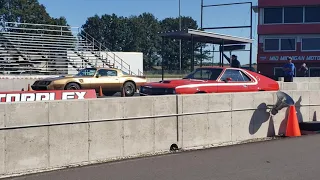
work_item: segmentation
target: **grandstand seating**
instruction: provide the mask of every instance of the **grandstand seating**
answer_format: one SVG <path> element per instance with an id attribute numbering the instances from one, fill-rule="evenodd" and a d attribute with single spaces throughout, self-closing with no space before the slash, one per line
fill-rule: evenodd
<path id="1" fill-rule="evenodd" d="M 118 68 L 129 74 L 136 74 L 130 71 L 130 65 L 125 62 L 89 35 L 80 28 L 74 28 L 67 26 L 62 26 L 39 24 L 5 22 L 0 32 L 0 73 L 7 74 L 42 74 L 46 75 L 71 74 L 75 74 L 80 69 L 87 67 L 113 67 Z M 102 57 L 101 52 L 108 52 L 106 57 Z M 141 71 L 139 71 L 138 75 L 142 75 Z"/>

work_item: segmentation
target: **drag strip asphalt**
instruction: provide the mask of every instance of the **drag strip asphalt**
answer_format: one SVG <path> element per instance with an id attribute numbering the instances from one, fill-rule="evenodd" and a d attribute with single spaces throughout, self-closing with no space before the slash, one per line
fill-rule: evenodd
<path id="1" fill-rule="evenodd" d="M 295 138 L 288 138 L 277 140 L 230 146 L 195 151 L 191 151 L 158 156 L 134 159 L 108 163 L 61 170 L 31 175 L 22 177 L 12 178 L 14 180 L 310 180 L 316 180 L 320 177 L 318 152 L 320 148 L 320 135 L 312 135 Z"/>

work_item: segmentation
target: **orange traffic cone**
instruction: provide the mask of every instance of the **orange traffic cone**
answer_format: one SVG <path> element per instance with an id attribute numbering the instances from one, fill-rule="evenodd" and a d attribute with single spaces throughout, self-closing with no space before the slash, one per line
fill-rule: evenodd
<path id="1" fill-rule="evenodd" d="M 296 112 L 296 109 L 294 105 L 291 105 L 289 110 L 288 121 L 287 120 L 286 134 L 284 134 L 288 137 L 297 137 L 301 136 L 301 133 L 298 120 Z"/>
<path id="2" fill-rule="evenodd" d="M 30 84 L 28 84 L 28 88 L 27 91 L 32 91 Z"/>
<path id="3" fill-rule="evenodd" d="M 99 97 L 103 97 L 102 87 L 100 85 L 99 92 Z"/>

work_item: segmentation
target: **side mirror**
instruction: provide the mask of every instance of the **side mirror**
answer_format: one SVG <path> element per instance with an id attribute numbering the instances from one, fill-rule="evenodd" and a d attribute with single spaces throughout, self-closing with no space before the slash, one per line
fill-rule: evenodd
<path id="1" fill-rule="evenodd" d="M 96 77 L 97 78 L 101 77 L 101 75 L 99 74 L 97 74 Z"/>

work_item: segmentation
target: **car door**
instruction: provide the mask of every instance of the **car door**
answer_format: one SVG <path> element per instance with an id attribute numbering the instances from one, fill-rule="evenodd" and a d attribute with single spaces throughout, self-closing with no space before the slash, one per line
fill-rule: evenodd
<path id="1" fill-rule="evenodd" d="M 94 68 L 87 68 L 80 70 L 80 71 L 76 76 L 75 78 L 80 82 L 82 90 L 83 89 L 91 89 L 92 79 L 94 79 L 94 75 L 96 74 L 96 69 Z"/>
<path id="2" fill-rule="evenodd" d="M 92 81 L 91 89 L 95 89 L 98 91 L 100 87 L 101 86 L 103 90 L 108 91 L 119 91 L 120 89 L 120 80 L 119 78 L 116 70 L 103 69 L 99 69 L 97 72 L 96 76 Z"/>
<path id="3" fill-rule="evenodd" d="M 244 79 L 243 74 L 240 70 L 234 69 L 226 69 L 219 81 L 218 88 L 218 92 L 246 92 L 250 91 L 248 84 L 248 81 Z"/>
<path id="4" fill-rule="evenodd" d="M 216 69 L 208 68 L 209 69 L 202 68 L 204 69 L 199 69 L 192 75 L 192 79 L 196 80 L 195 81 L 195 84 L 202 84 L 196 89 L 199 91 L 203 92 L 212 93 L 217 92 L 217 87 L 215 84 L 217 77 L 220 75 L 221 71 L 220 69 Z M 197 80 L 202 80 L 205 82 L 198 83 Z"/>
<path id="5" fill-rule="evenodd" d="M 257 82 L 251 77 L 246 74 L 249 72 L 246 73 L 242 71 L 240 71 L 241 77 L 242 75 L 243 81 L 241 81 L 245 84 L 246 84 L 247 87 L 246 92 L 251 91 L 258 91 L 258 82 Z M 255 81 L 256 83 L 256 84 L 254 83 Z"/>

